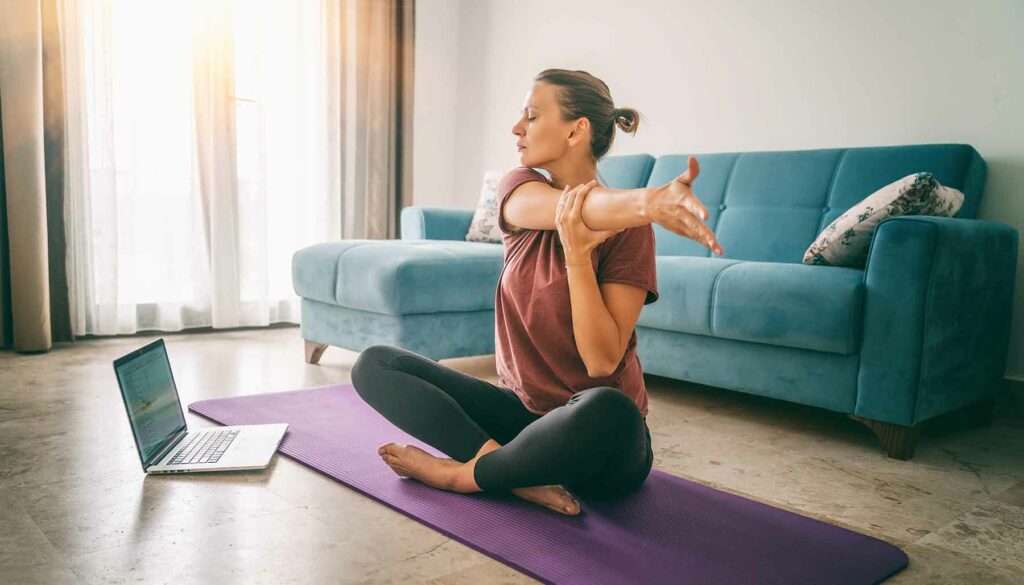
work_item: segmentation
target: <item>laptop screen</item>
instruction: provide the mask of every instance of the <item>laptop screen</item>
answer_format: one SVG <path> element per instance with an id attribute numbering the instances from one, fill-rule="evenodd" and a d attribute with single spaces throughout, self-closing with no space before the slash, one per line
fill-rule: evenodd
<path id="1" fill-rule="evenodd" d="M 115 361 L 114 366 L 137 445 L 144 465 L 165 446 L 172 437 L 186 427 L 163 340 L 160 339 Z"/>

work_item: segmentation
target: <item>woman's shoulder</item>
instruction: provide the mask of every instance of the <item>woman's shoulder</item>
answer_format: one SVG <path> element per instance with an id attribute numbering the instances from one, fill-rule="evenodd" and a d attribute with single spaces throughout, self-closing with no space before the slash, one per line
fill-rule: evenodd
<path id="1" fill-rule="evenodd" d="M 507 171 L 504 176 L 523 176 L 538 177 L 545 181 L 548 180 L 546 176 L 535 168 L 523 166 L 515 167 Z"/>
<path id="2" fill-rule="evenodd" d="M 529 167 L 521 166 L 510 169 L 499 179 L 498 188 L 498 193 L 507 193 L 522 184 L 529 181 L 541 181 L 550 183 L 546 176 L 535 169 Z"/>

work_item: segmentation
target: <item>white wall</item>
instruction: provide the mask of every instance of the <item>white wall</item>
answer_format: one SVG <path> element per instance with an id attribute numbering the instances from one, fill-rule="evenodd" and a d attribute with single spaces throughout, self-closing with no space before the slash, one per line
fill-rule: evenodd
<path id="1" fill-rule="evenodd" d="M 487 168 L 506 169 L 518 165 L 511 129 L 534 75 L 547 67 L 585 69 L 609 84 L 616 106 L 637 108 L 644 117 L 636 136 L 620 135 L 610 154 L 645 152 L 653 154 L 822 148 L 953 142 L 972 144 L 989 163 L 989 177 L 978 217 L 1007 223 L 1024 232 L 1024 2 L 1015 0 L 949 1 L 757 1 L 601 0 L 420 0 L 417 4 L 416 204 L 447 204 L 468 208 L 476 205 L 483 173 Z M 1024 380 L 1024 252 L 1020 250 L 1008 376 Z"/>
<path id="2" fill-rule="evenodd" d="M 460 5 L 456 0 L 422 0 L 417 3 L 415 37 L 414 103 L 413 140 L 413 197 L 415 205 L 466 205 L 457 202 L 450 180 L 454 170 L 455 130 L 454 120 L 458 78 L 458 52 Z"/>

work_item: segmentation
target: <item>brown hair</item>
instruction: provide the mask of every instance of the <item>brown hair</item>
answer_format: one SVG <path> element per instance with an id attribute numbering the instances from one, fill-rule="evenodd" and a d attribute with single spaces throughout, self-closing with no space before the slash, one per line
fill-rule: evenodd
<path id="1" fill-rule="evenodd" d="M 533 81 L 552 84 L 558 88 L 557 94 L 563 121 L 571 121 L 583 117 L 590 121 L 592 131 L 591 148 L 594 159 L 598 160 L 608 152 L 614 140 L 616 126 L 628 133 L 635 134 L 639 124 L 640 114 L 633 108 L 615 108 L 608 86 L 604 82 L 583 70 L 547 69 L 537 75 Z"/>

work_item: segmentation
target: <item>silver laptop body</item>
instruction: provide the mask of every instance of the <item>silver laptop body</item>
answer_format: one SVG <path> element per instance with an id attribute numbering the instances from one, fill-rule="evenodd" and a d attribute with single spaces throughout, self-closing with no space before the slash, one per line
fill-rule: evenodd
<path id="1" fill-rule="evenodd" d="M 287 429 L 287 423 L 212 427 L 191 430 L 187 428 L 163 339 L 159 339 L 114 361 L 114 368 L 144 472 L 153 474 L 260 469 L 268 466 Z"/>

